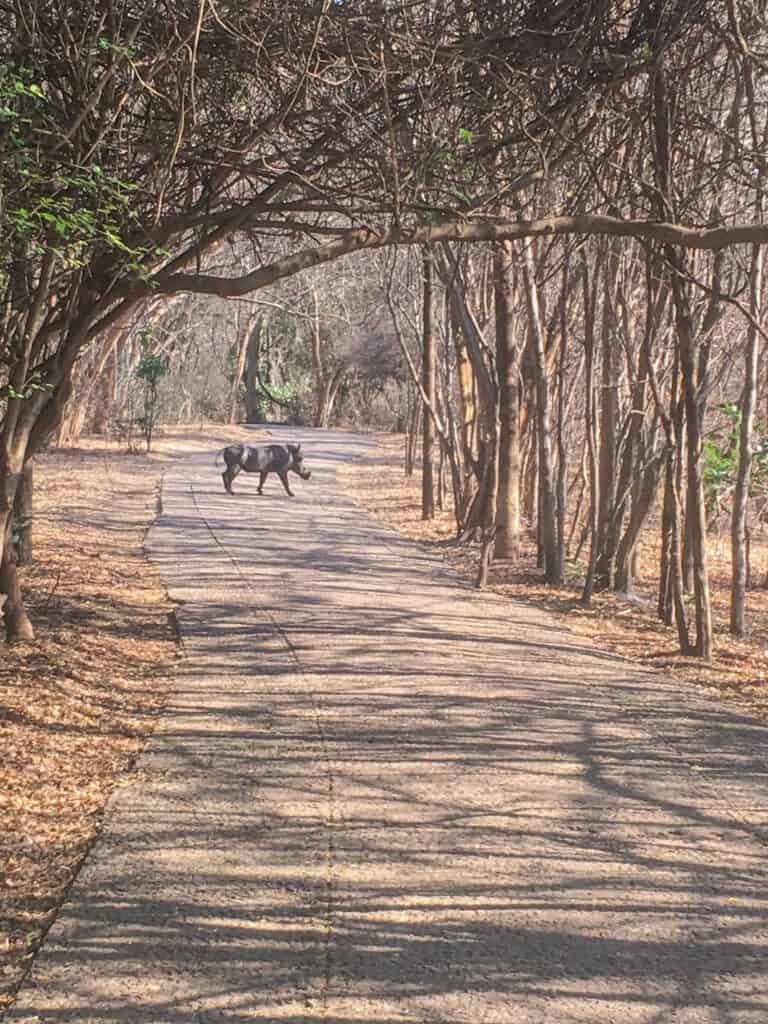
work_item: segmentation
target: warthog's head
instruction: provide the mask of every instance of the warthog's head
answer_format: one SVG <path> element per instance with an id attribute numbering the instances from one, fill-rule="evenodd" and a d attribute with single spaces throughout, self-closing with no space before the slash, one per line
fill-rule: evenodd
<path id="1" fill-rule="evenodd" d="M 309 480 L 311 476 L 311 472 L 304 465 L 303 455 L 300 450 L 301 444 L 287 446 L 292 456 L 292 464 L 290 468 L 304 480 Z"/>

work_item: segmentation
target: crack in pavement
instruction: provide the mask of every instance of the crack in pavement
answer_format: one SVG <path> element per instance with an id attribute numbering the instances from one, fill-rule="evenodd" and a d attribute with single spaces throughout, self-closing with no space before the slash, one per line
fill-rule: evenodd
<path id="1" fill-rule="evenodd" d="M 327 833 L 327 854 L 324 983 L 320 993 L 320 1007 L 323 1018 L 327 1013 L 327 1005 L 332 975 L 332 955 L 331 948 L 334 920 L 334 867 L 335 863 L 334 828 L 339 820 L 334 791 L 334 778 L 327 737 L 323 726 L 319 699 L 307 681 L 301 660 L 287 632 L 269 609 L 260 604 L 258 594 L 241 564 L 222 541 L 199 506 L 194 486 L 191 482 L 189 489 L 196 510 L 215 544 L 224 552 L 253 598 L 256 605 L 260 607 L 282 639 L 294 662 L 298 673 L 305 686 L 307 695 L 313 708 L 315 722 L 323 753 L 327 782 L 327 799 L 328 807 L 325 822 Z"/>

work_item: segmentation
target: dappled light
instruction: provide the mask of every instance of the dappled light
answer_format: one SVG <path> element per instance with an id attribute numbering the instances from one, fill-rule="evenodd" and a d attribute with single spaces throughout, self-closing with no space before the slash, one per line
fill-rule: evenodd
<path id="1" fill-rule="evenodd" d="M 363 456 L 371 443 L 356 435 L 280 430 L 280 440 L 300 439 L 313 475 L 291 500 L 278 489 L 259 497 L 254 479 L 243 479 L 239 500 L 227 495 L 208 456 L 196 456 L 165 476 L 162 515 L 148 537 L 149 550 L 175 601 L 184 650 L 175 692 L 132 783 L 113 799 L 109 827 L 83 870 L 10 1021 L 81 1022 L 98 1002 L 98 1021 L 178 1024 L 206 1019 L 388 1024 L 409 1019 L 510 1022 L 527 1019 L 713 1022 L 758 1021 L 768 1009 L 761 977 L 766 918 L 764 726 L 736 710 L 687 694 L 665 679 L 580 643 L 540 610 L 465 586 L 435 556 L 379 526 L 336 488 L 335 464 Z"/>

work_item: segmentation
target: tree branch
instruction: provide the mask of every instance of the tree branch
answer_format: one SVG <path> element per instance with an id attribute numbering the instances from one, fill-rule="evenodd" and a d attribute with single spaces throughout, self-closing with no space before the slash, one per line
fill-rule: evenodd
<path id="1" fill-rule="evenodd" d="M 731 245 L 747 243 L 768 245 L 768 224 L 739 224 L 709 228 L 697 228 L 665 222 L 627 219 L 598 215 L 581 215 L 540 218 L 532 221 L 491 220 L 479 222 L 453 221 L 433 226 L 407 227 L 392 225 L 378 230 L 372 227 L 351 230 L 343 237 L 323 245 L 301 251 L 237 277 L 221 277 L 204 274 L 160 273 L 148 282 L 132 282 L 123 286 L 120 293 L 133 297 L 184 292 L 211 294 L 223 297 L 241 296 L 272 284 L 281 279 L 327 263 L 351 253 L 394 245 L 421 245 L 447 241 L 470 242 L 512 240 L 545 236 L 576 235 L 598 235 L 641 239 L 689 249 L 716 251 Z"/>

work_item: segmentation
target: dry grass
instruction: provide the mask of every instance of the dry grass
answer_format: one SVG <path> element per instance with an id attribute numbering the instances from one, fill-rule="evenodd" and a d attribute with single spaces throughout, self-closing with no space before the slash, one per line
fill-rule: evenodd
<path id="1" fill-rule="evenodd" d="M 113 442 L 89 441 L 74 449 L 52 451 L 36 459 L 34 565 L 20 572 L 37 640 L 5 648 L 0 668 L 0 1015 L 8 1004 L 99 828 L 108 797 L 129 771 L 148 736 L 172 686 L 177 646 L 171 606 L 161 582 L 143 553 L 143 538 L 156 513 L 159 478 L 172 457 L 182 451 L 209 450 L 215 444 L 254 434 L 220 427 L 204 437 L 190 428 L 162 432 L 151 455 L 123 452 Z"/>
<path id="2" fill-rule="evenodd" d="M 637 585 L 637 603 L 612 593 L 597 593 L 589 610 L 579 604 L 581 579 L 575 571 L 565 587 L 558 589 L 543 585 L 541 571 L 535 568 L 535 547 L 528 541 L 517 564 L 494 562 L 489 589 L 514 599 L 534 603 L 561 617 L 573 631 L 591 640 L 594 645 L 664 671 L 668 675 L 731 700 L 761 716 L 768 717 L 768 587 L 754 588 L 748 595 L 749 638 L 736 641 L 728 632 L 730 571 L 730 553 L 727 539 L 715 538 L 710 542 L 710 575 L 716 654 L 711 664 L 678 655 L 676 632 L 662 623 L 654 614 L 657 580 L 651 568 L 659 565 L 658 540 L 649 530 L 639 559 L 647 574 Z M 455 528 L 453 516 L 448 510 L 429 523 L 420 519 L 420 474 L 405 478 L 402 468 L 402 438 L 385 435 L 379 437 L 376 465 L 347 467 L 340 476 L 352 498 L 390 527 L 431 547 L 469 579 L 476 580 L 479 558 L 479 545 L 454 545 Z M 753 544 L 752 557 L 754 578 L 764 582 L 768 573 L 768 543 Z"/>

